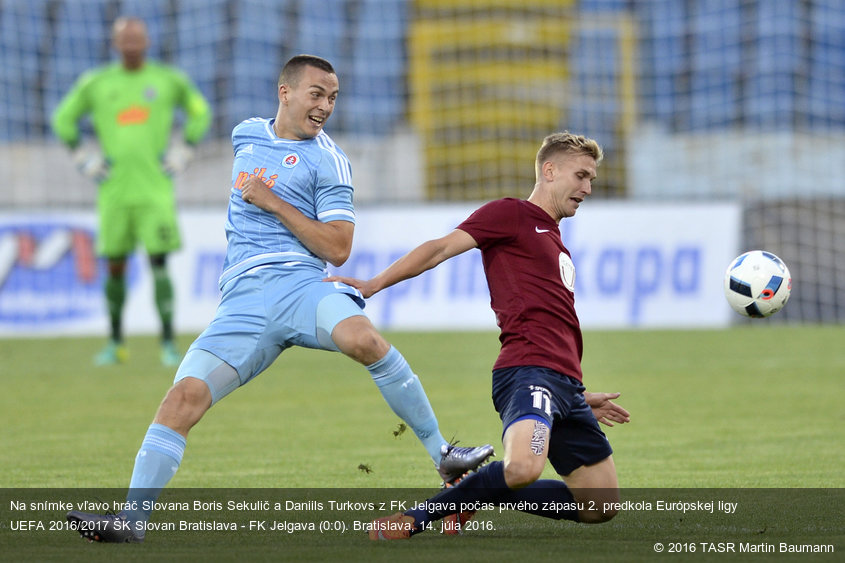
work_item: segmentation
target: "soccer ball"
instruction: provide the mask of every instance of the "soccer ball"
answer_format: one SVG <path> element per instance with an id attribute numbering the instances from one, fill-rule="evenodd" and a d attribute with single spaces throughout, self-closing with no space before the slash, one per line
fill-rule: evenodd
<path id="1" fill-rule="evenodd" d="M 743 315 L 756 318 L 768 317 L 781 310 L 788 300 L 791 292 L 792 284 L 790 272 L 782 260 L 770 252 L 759 250 L 754 250 L 745 253 L 736 258 L 727 269 L 724 280 L 724 288 L 727 301 L 734 310 Z"/>

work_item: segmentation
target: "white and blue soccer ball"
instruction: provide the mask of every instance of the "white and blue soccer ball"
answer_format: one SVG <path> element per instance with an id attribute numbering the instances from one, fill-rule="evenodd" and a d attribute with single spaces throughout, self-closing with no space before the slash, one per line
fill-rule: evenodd
<path id="1" fill-rule="evenodd" d="M 783 261 L 771 252 L 760 250 L 753 250 L 738 256 L 727 269 L 724 280 L 724 288 L 727 301 L 735 311 L 745 316 L 757 318 L 769 317 L 783 308 L 789 299 L 792 286 L 791 274 Z"/>

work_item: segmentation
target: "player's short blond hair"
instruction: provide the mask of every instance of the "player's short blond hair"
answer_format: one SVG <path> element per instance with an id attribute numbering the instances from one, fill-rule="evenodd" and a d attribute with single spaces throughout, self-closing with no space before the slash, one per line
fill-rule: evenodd
<path id="1" fill-rule="evenodd" d="M 552 155 L 561 152 L 572 155 L 587 155 L 592 157 L 596 162 L 597 166 L 603 158 L 603 151 L 599 144 L 594 140 L 581 135 L 571 133 L 567 131 L 549 134 L 544 140 L 537 154 L 535 164 L 535 170 L 538 178 L 543 163 L 549 160 Z"/>

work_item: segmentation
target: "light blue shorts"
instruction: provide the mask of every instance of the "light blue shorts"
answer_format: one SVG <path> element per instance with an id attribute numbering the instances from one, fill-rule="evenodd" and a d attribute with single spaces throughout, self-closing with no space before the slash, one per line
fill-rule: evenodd
<path id="1" fill-rule="evenodd" d="M 223 288 L 222 297 L 214 318 L 208 327 L 192 344 L 177 372 L 175 382 L 187 377 L 194 377 L 206 381 L 211 389 L 214 403 L 239 385 L 245 384 L 270 366 L 285 349 L 295 346 L 334 351 L 338 350 L 330 336 L 333 329 L 340 321 L 353 316 L 363 315 L 364 301 L 357 289 L 340 283 L 322 281 L 328 274 L 323 270 L 300 263 L 281 263 L 257 267 L 228 282 Z M 219 369 L 222 364 L 216 358 L 235 368 L 239 381 L 227 382 L 213 381 L 220 378 Z M 198 351 L 209 352 L 215 359 Z"/>

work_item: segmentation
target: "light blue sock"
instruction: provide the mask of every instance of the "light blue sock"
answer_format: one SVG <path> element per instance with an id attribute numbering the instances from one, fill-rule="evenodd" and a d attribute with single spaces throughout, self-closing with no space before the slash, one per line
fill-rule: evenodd
<path id="1" fill-rule="evenodd" d="M 125 511 L 128 519 L 133 521 L 148 520 L 152 511 L 149 505 L 158 499 L 161 491 L 175 474 L 181 462 L 186 444 L 185 438 L 177 432 L 161 424 L 153 423 L 149 427 L 136 458 L 127 496 L 127 504 L 135 509 Z"/>
<path id="2" fill-rule="evenodd" d="M 412 429 L 436 464 L 439 465 L 441 454 L 441 446 L 447 443 L 440 433 L 435 415 L 419 379 L 412 371 L 407 362 L 395 347 L 391 346 L 387 354 L 380 360 L 366 367 L 393 412 L 398 416 Z"/>

